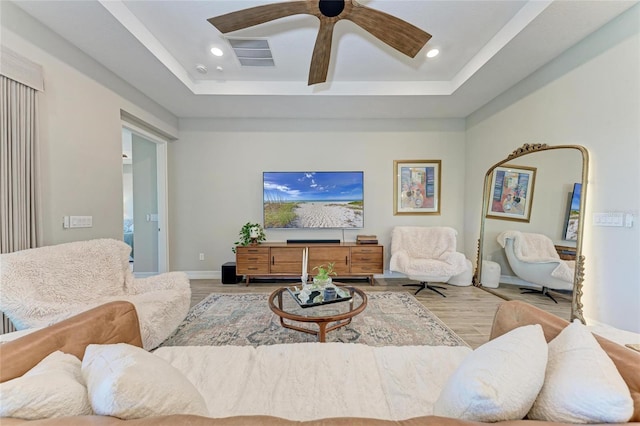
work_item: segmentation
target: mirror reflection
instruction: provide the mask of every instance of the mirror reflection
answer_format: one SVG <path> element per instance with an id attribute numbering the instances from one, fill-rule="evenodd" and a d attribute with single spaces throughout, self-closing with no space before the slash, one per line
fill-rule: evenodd
<path id="1" fill-rule="evenodd" d="M 479 260 L 476 281 L 486 290 L 508 300 L 517 299 L 540 307 L 566 319 L 578 318 L 582 319 L 581 306 L 575 285 L 582 274 L 576 274 L 576 256 L 580 255 L 582 222 L 580 216 L 580 210 L 584 186 L 583 177 L 586 173 L 586 149 L 575 146 L 565 146 L 527 152 L 520 156 L 499 162 L 490 169 L 485 180 L 483 212 L 479 245 Z"/>

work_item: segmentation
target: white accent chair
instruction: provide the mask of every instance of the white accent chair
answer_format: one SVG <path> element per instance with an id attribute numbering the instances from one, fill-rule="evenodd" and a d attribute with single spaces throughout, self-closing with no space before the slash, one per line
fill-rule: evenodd
<path id="1" fill-rule="evenodd" d="M 12 322 L 17 330 L 48 326 L 84 311 L 111 301 L 123 300 L 134 303 L 139 319 L 144 349 L 153 349 L 165 340 L 177 327 L 186 316 L 190 306 L 191 289 L 189 280 L 185 272 L 170 272 L 142 279 L 135 279 L 129 267 L 129 254 L 132 248 L 122 241 L 112 239 L 97 239 L 88 241 L 80 241 L 26 250 L 0 255 L 0 309 Z"/>
<path id="2" fill-rule="evenodd" d="M 456 239 L 457 231 L 453 228 L 445 227 L 396 226 L 392 233 L 390 270 L 407 275 L 409 279 L 419 281 L 419 284 L 405 284 L 405 286 L 418 286 L 416 294 L 426 288 L 446 297 L 440 290 L 446 287 L 430 285 L 429 282 L 446 283 L 453 279 L 452 285 L 471 285 L 471 263 L 463 254 L 456 251 Z M 468 277 L 463 283 L 458 277 Z"/>
<path id="3" fill-rule="evenodd" d="M 562 260 L 559 256 L 551 239 L 543 234 L 527 233 L 516 231 L 505 231 L 498 236 L 498 241 L 505 250 L 506 257 L 513 272 L 520 278 L 541 287 L 541 289 L 529 288 L 521 288 L 522 294 L 531 293 L 541 294 L 548 297 L 556 303 L 558 302 L 547 290 L 560 290 L 569 291 L 573 290 L 575 262 Z"/>

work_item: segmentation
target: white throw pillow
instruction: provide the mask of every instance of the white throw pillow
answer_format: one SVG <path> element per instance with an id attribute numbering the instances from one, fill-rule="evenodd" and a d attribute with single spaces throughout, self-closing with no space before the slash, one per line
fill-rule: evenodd
<path id="1" fill-rule="evenodd" d="M 448 380 L 434 406 L 434 415 L 475 421 L 490 422 L 523 419 L 531 407 L 543 384 L 548 351 L 541 325 L 530 325 L 517 328 L 477 348 L 464 360 Z"/>
<path id="2" fill-rule="evenodd" d="M 190 414 L 208 416 L 208 411 L 203 397 L 190 381 L 178 370 L 162 359 L 136 346 L 121 343 L 112 345 L 88 345 L 82 364 L 82 372 L 86 381 L 91 404 L 96 414 L 113 416 L 123 419 L 133 419 L 153 416 L 177 414 Z"/>
<path id="3" fill-rule="evenodd" d="M 89 402 L 87 392 L 81 372 L 81 361 L 73 355 L 57 351 L 50 354 L 22 376 L 0 384 L 0 417 L 11 417 L 32 420 L 56 417 L 92 414 L 91 406 Z"/>
<path id="4" fill-rule="evenodd" d="M 530 419 L 570 423 L 626 423 L 633 414 L 633 402 L 629 389 L 612 361 L 588 329 L 579 322 L 574 322 L 566 327 L 560 334 L 549 343 L 549 357 L 544 385 L 529 414 Z"/>

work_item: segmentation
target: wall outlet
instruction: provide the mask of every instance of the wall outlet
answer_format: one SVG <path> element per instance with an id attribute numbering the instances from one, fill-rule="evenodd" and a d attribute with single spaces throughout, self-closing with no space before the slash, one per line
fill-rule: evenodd
<path id="1" fill-rule="evenodd" d="M 204 253 L 200 253 L 199 255 L 199 259 L 200 261 L 204 261 L 205 257 Z"/>

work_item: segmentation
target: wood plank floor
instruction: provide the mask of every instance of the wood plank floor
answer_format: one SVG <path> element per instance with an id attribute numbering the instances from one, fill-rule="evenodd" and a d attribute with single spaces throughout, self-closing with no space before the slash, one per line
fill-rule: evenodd
<path id="1" fill-rule="evenodd" d="M 571 320 L 571 292 L 562 292 L 551 290 L 547 291 L 555 298 L 556 302 L 544 295 L 537 293 L 522 294 L 520 286 L 508 284 L 500 283 L 499 287 L 494 289 L 487 289 L 487 291 L 510 300 L 518 300 L 533 304 L 538 307 L 544 310 L 567 320 Z"/>
<path id="2" fill-rule="evenodd" d="M 443 285 L 446 289 L 441 291 L 448 297 L 443 297 L 429 290 L 423 290 L 415 297 L 474 349 L 487 341 L 496 308 L 504 300 L 479 288 L 471 286 L 462 287 Z M 211 293 L 269 293 L 288 283 L 252 283 L 248 287 L 243 284 L 222 284 L 220 280 L 191 280 L 192 296 L 192 307 Z M 364 282 L 354 282 L 348 284 L 360 287 L 367 292 L 392 291 L 405 291 L 413 293 L 415 288 L 402 286 L 402 284 L 410 282 L 405 279 L 376 279 L 376 286 L 371 286 Z"/>

